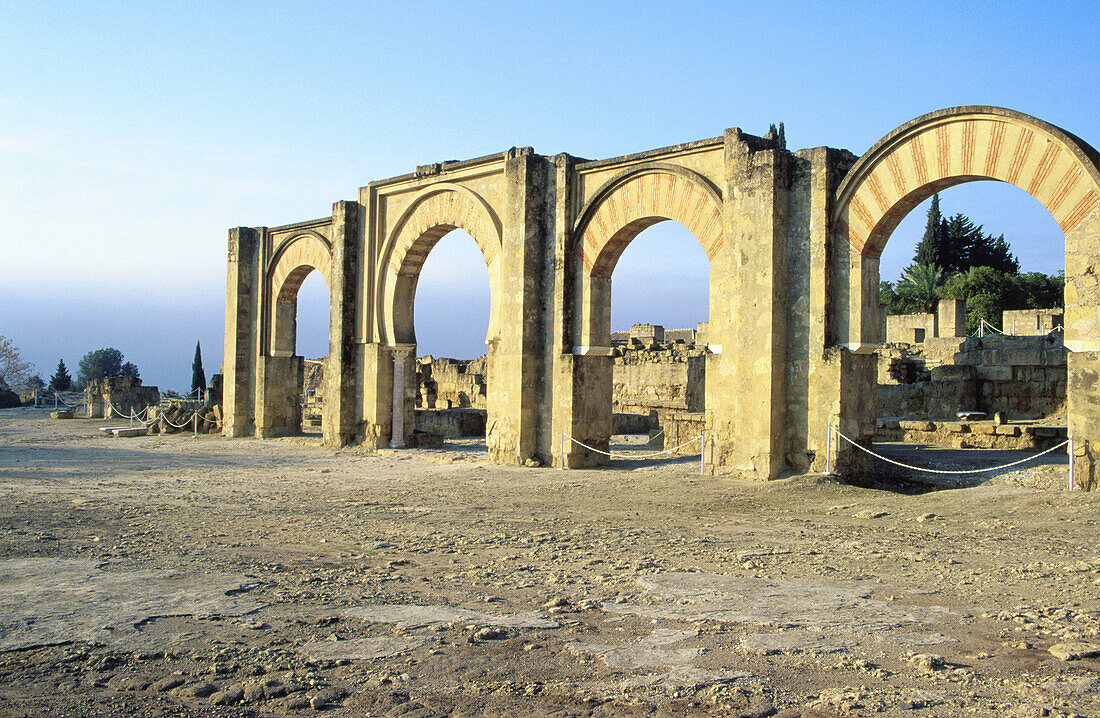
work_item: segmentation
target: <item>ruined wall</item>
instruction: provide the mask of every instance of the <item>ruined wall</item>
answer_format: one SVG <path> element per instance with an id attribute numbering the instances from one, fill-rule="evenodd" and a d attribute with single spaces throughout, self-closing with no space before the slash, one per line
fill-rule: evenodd
<path id="1" fill-rule="evenodd" d="M 84 390 L 87 418 L 113 418 L 142 412 L 146 407 L 158 405 L 160 398 L 159 388 L 152 386 L 143 386 L 139 378 L 124 376 L 116 376 L 93 380 Z"/>
<path id="2" fill-rule="evenodd" d="M 950 420 L 960 411 L 1001 412 L 1010 419 L 1032 419 L 1064 415 L 1066 410 L 1067 374 L 1067 352 L 1059 337 L 1042 336 L 995 336 L 971 337 L 961 341 L 949 362 L 943 362 L 941 357 L 925 358 L 921 349 L 914 346 L 888 345 L 880 355 L 876 399 L 879 417 L 918 417 L 922 419 Z"/>
<path id="3" fill-rule="evenodd" d="M 482 410 L 486 410 L 487 388 L 487 357 L 483 356 L 473 360 L 461 360 L 426 356 L 417 359 L 416 368 L 417 389 L 415 399 L 416 408 L 425 409 L 472 408 Z"/>
<path id="4" fill-rule="evenodd" d="M 646 414 L 656 409 L 660 421 L 671 412 L 700 412 L 704 410 L 705 379 L 705 350 L 681 344 L 653 345 L 646 347 L 615 347 L 612 374 L 612 394 L 613 412 L 627 414 Z"/>
<path id="5" fill-rule="evenodd" d="M 1002 312 L 1002 328 L 1005 333 L 1015 335 L 1044 335 L 1064 326 L 1064 310 L 1060 308 L 1036 309 L 1006 310 Z"/>

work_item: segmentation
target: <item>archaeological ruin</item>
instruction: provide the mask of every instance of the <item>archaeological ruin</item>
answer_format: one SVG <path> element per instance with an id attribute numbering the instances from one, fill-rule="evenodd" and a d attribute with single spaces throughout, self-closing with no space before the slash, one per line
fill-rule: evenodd
<path id="1" fill-rule="evenodd" d="M 1065 311 L 1066 415 L 1079 485 L 1096 486 L 1100 450 L 1100 159 L 1092 147 L 1067 131 L 1013 110 L 972 105 L 920 116 L 889 133 L 862 156 L 827 147 L 791 151 L 777 132 L 758 137 L 731 128 L 718 137 L 606 160 L 540 155 L 526 147 L 474 159 L 431 164 L 360 188 L 356 199 L 336 202 L 330 216 L 278 227 L 239 227 L 229 231 L 224 378 L 224 434 L 270 438 L 299 431 L 305 366 L 295 347 L 297 290 L 310 272 L 319 271 L 330 289 L 329 355 L 325 360 L 322 429 L 328 445 L 405 446 L 412 438 L 418 404 L 461 406 L 463 389 L 433 366 L 434 394 L 418 385 L 413 305 L 420 269 L 436 241 L 458 227 L 473 236 L 488 266 L 491 310 L 483 376 L 486 446 L 494 462 L 580 467 L 606 464 L 607 458 L 562 437 L 606 450 L 613 428 L 613 398 L 630 388 L 615 385 L 616 346 L 610 325 L 610 288 L 617 260 L 635 235 L 658 222 L 674 219 L 696 235 L 710 260 L 709 318 L 693 345 L 707 350 L 668 361 L 667 371 L 689 374 L 702 362 L 702 396 L 675 397 L 685 432 L 704 431 L 708 468 L 760 479 L 825 469 L 830 442 L 833 469 L 850 474 L 866 470 L 866 456 L 835 437 L 830 426 L 863 445 L 876 436 L 877 351 L 886 331 L 878 302 L 878 257 L 898 222 L 925 198 L 952 185 L 979 180 L 1007 181 L 1027 191 L 1048 209 L 1065 233 Z"/>

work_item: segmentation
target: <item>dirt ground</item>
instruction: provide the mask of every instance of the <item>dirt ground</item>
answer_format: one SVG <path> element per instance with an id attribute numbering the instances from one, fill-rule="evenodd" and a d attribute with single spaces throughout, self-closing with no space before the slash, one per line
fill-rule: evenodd
<path id="1" fill-rule="evenodd" d="M 492 466 L 468 447 L 378 453 L 325 449 L 309 439 L 262 441 L 179 435 L 121 438 L 102 436 L 100 420 L 50 420 L 44 410 L 0 410 L 0 716 L 442 716 L 446 715 L 1027 716 L 1100 715 L 1100 496 L 1032 487 L 1059 483 L 1065 464 L 1009 473 L 963 488 L 920 493 L 856 487 L 813 475 L 758 485 L 699 475 L 694 459 L 666 463 L 618 462 L 613 470 L 568 471 Z"/>

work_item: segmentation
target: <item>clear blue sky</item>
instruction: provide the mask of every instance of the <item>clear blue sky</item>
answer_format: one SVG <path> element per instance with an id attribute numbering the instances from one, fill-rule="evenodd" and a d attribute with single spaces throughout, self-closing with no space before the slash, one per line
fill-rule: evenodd
<path id="1" fill-rule="evenodd" d="M 0 13 L 0 221 L 5 261 L 0 266 L 0 334 L 11 337 L 46 378 L 61 357 L 73 368 L 87 350 L 114 345 L 141 368 L 147 383 L 186 389 L 195 341 L 201 339 L 208 373 L 221 359 L 227 227 L 279 224 L 327 215 L 336 199 L 354 199 L 358 186 L 434 161 L 477 156 L 518 145 L 598 159 L 716 135 L 735 125 L 758 135 L 782 120 L 791 149 L 827 145 L 860 153 L 896 126 L 927 111 L 962 104 L 994 104 L 1033 114 L 1099 145 L 1100 3 L 955 2 L 919 3 L 484 3 L 189 3 L 73 2 L 7 3 Z M 706 264 L 690 251 L 661 252 L 663 247 L 691 247 L 676 227 L 656 226 L 629 248 L 615 275 L 615 327 L 643 320 L 686 326 L 706 317 Z M 418 336 L 423 353 L 473 354 L 484 340 L 484 319 L 446 318 L 446 310 L 482 311 L 488 287 L 474 250 L 448 238 L 429 258 L 418 297 Z M 944 193 L 944 212 L 963 211 L 995 234 L 1005 233 L 1027 268 L 1053 272 L 1062 265 L 1060 234 L 1039 205 L 1013 188 L 979 183 Z M 300 347 L 307 356 L 325 351 L 326 316 L 314 300 L 326 290 L 314 277 L 303 290 Z M 893 279 L 910 256 L 924 217 L 919 208 L 891 241 L 882 276 Z"/>

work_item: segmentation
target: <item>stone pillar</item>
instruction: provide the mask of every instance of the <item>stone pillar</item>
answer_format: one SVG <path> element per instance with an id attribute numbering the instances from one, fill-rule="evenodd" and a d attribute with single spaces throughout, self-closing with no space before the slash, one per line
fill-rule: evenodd
<path id="1" fill-rule="evenodd" d="M 358 352 L 356 347 L 359 251 L 361 231 L 361 206 L 356 202 L 342 201 L 334 204 L 330 290 L 330 339 L 324 379 L 326 386 L 322 422 L 324 442 L 327 446 L 339 447 L 351 443 L 355 438 L 358 422 L 358 408 L 356 404 L 358 372 L 357 368 Z"/>
<path id="2" fill-rule="evenodd" d="M 1100 273 L 1100 207 L 1094 209 L 1066 235 L 1066 246 L 1064 338 L 1067 350 L 1067 375 L 1068 431 L 1075 441 L 1075 487 L 1087 490 L 1100 490 L 1100 281 L 1096 278 Z"/>
<path id="3" fill-rule="evenodd" d="M 574 215 L 574 166 L 578 159 L 562 153 L 552 158 L 554 175 L 551 242 L 547 240 L 547 301 L 546 365 L 552 369 L 547 377 L 549 385 L 542 395 L 552 395 L 552 401 L 543 403 L 548 416 L 543 419 L 540 447 L 551 465 L 578 468 L 608 464 L 609 458 L 588 450 L 563 437 L 572 437 L 591 446 L 606 450 L 612 429 L 611 400 L 611 348 L 591 346 L 590 337 L 596 334 L 591 323 L 594 300 L 579 304 L 583 296 L 591 297 L 591 291 L 581 291 L 581 283 L 590 281 L 577 252 L 571 232 Z M 606 279 L 606 290 L 610 291 L 610 279 Z"/>
<path id="4" fill-rule="evenodd" d="M 304 364 L 302 356 L 264 356 L 259 358 L 256 384 L 259 389 L 256 401 L 256 437 L 263 438 L 295 435 L 301 433 L 302 413 L 301 398 Z"/>
<path id="5" fill-rule="evenodd" d="M 790 172 L 790 155 L 770 141 L 752 137 L 733 129 L 725 134 L 724 249 L 712 260 L 709 337 L 712 354 L 707 367 L 707 434 L 713 448 L 713 464 L 758 480 L 776 479 L 784 469 L 784 435 L 786 360 L 786 313 L 785 298 L 787 235 L 787 190 Z"/>
<path id="6" fill-rule="evenodd" d="M 791 327 L 790 377 L 788 395 L 788 456 L 793 469 L 823 472 L 826 468 L 830 426 L 866 446 L 873 436 L 875 415 L 873 405 L 877 361 L 873 353 L 854 353 L 845 345 L 848 341 L 848 323 L 835 321 L 846 314 L 847 295 L 837 290 L 837 285 L 848 278 L 850 246 L 845 239 L 833 235 L 831 224 L 832 202 L 839 183 L 857 158 L 847 151 L 825 148 L 798 151 L 797 160 L 801 165 L 800 178 L 791 191 L 802 195 L 791 199 L 792 207 L 798 207 L 798 218 L 792 218 L 792 230 L 805 234 L 799 255 L 792 255 L 789 271 L 790 284 L 800 283 L 804 288 L 791 297 L 791 303 L 804 305 L 805 316 L 800 319 L 798 328 Z M 861 473 L 872 463 L 868 456 L 834 435 L 831 443 L 833 472 L 848 474 Z M 792 312 L 801 311 L 792 305 Z"/>
<path id="7" fill-rule="evenodd" d="M 538 444 L 543 363 L 542 351 L 545 316 L 542 300 L 545 239 L 551 230 L 550 173 L 548 159 L 533 154 L 529 148 L 510 150 L 505 161 L 504 207 L 502 216 L 503 244 L 499 260 L 501 277 L 497 313 L 501 317 L 499 343 L 489 351 L 491 379 L 487 399 L 488 426 L 486 440 L 490 458 L 495 463 L 521 463 L 540 454 Z"/>
<path id="8" fill-rule="evenodd" d="M 255 434 L 255 378 L 258 367 L 260 328 L 259 324 L 260 262 L 260 230 L 242 227 L 229 230 L 223 371 L 224 377 L 223 404 L 223 434 L 230 437 L 249 436 Z"/>
<path id="9" fill-rule="evenodd" d="M 372 342 L 358 345 L 356 383 L 362 389 L 358 409 L 361 420 L 355 437 L 365 448 L 375 450 L 389 446 L 391 436 L 393 363 L 392 353 L 379 343 Z"/>
<path id="10" fill-rule="evenodd" d="M 412 368 L 407 366 L 415 351 L 415 345 L 402 345 L 391 346 L 392 363 L 391 438 L 389 448 L 402 448 L 406 446 L 406 437 L 412 434 L 414 424 L 408 388 L 409 380 L 416 381 L 413 377 L 415 373 Z"/>
<path id="11" fill-rule="evenodd" d="M 937 323 L 937 337 L 966 337 L 966 304 L 964 300 L 948 299 L 939 300 L 936 313 Z"/>

